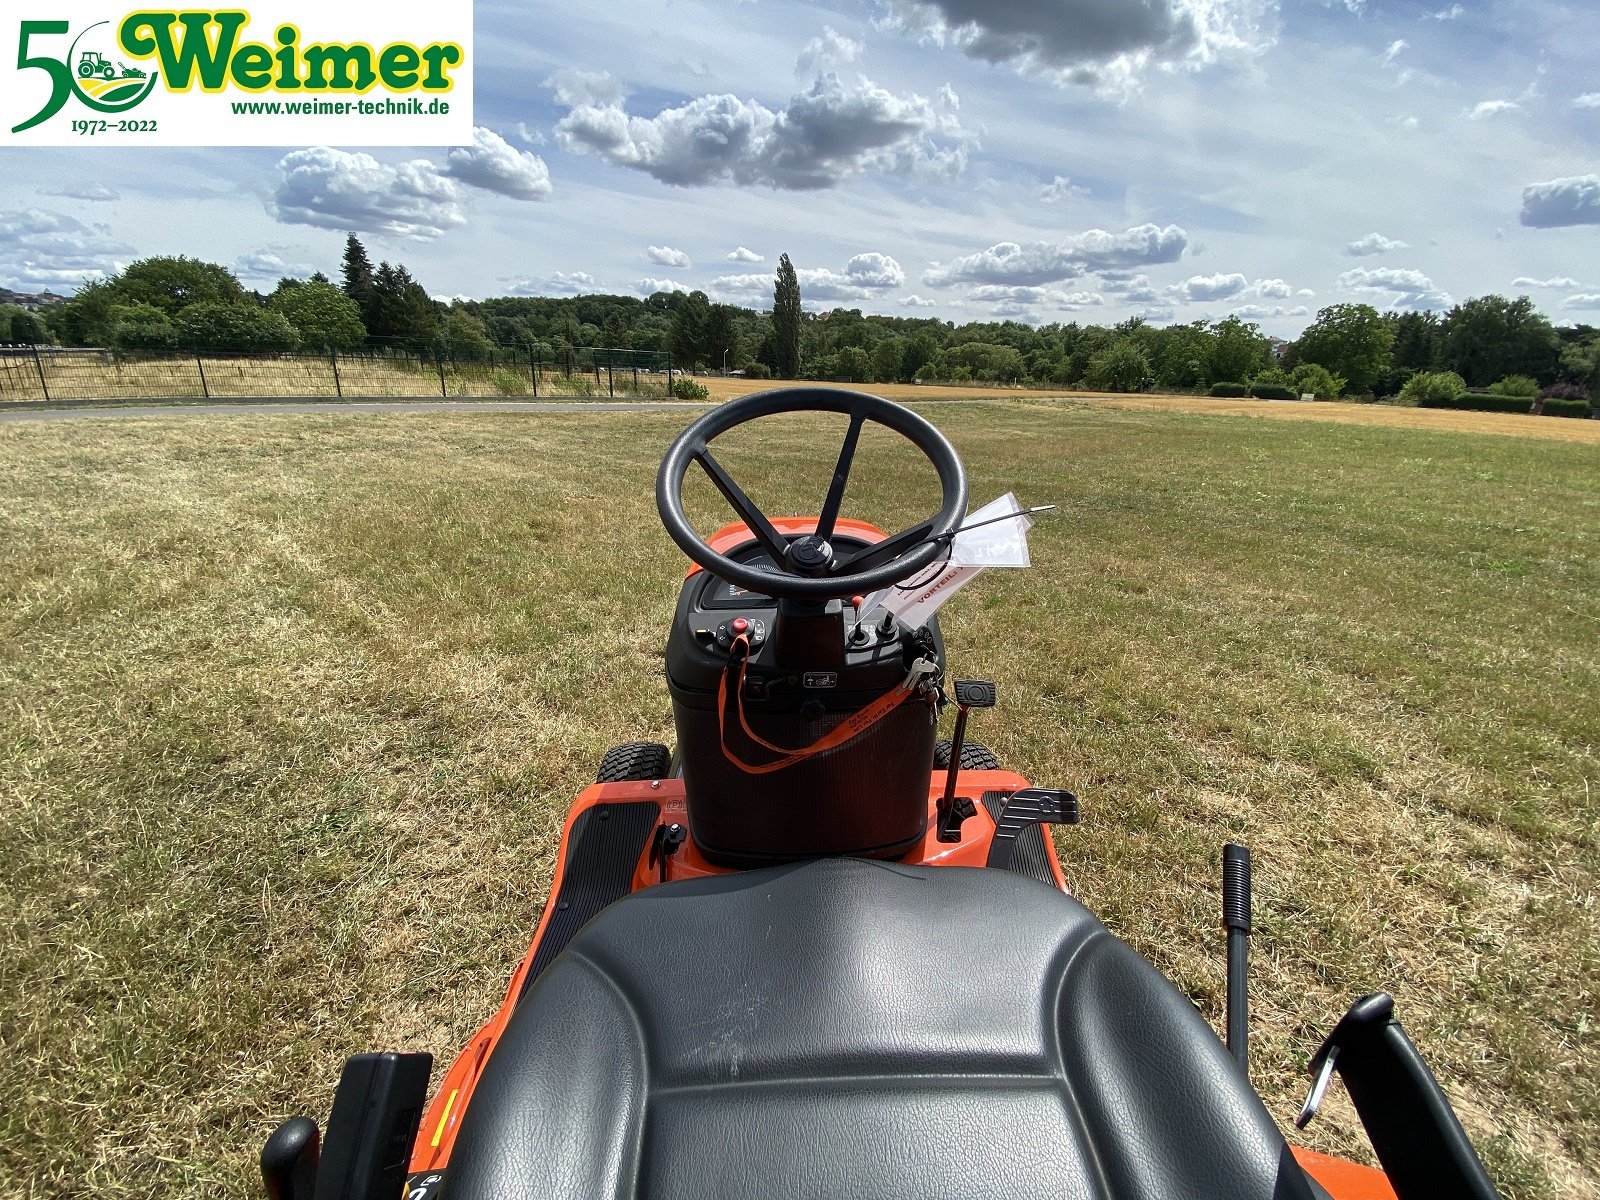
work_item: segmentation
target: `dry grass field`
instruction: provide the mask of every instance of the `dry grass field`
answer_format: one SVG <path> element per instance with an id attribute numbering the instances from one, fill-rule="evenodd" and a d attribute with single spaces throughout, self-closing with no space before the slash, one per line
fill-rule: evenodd
<path id="1" fill-rule="evenodd" d="M 660 649 L 684 563 L 657 523 L 651 490 L 659 455 L 686 417 L 680 412 L 155 418 L 0 425 L 0 1031 L 0 1193 L 8 1197 L 206 1197 L 251 1195 L 259 1141 L 287 1113 L 326 1113 L 342 1058 L 378 1046 L 453 1054 L 495 1003 L 542 910 L 565 806 L 610 743 L 672 736 Z M 1231 415 L 1226 402 L 1028 401 L 925 407 L 967 460 L 977 502 L 1014 488 L 1025 502 L 1063 506 L 1034 529 L 1032 569 L 986 575 L 945 610 L 952 670 L 1000 682 L 1000 705 L 972 726 L 1008 767 L 1079 792 L 1086 822 L 1056 838 L 1075 891 L 1217 1020 L 1224 990 L 1215 876 L 1220 843 L 1237 837 L 1256 850 L 1253 1080 L 1286 1128 L 1303 1090 L 1305 1057 L 1355 994 L 1385 986 L 1446 1086 L 1508 1200 L 1597 1197 L 1600 1172 L 1600 448 L 1542 435 L 1600 423 L 1513 417 L 1494 433 Z M 820 418 L 788 420 L 717 452 L 768 512 L 816 509 L 841 428 Z M 897 446 L 865 438 L 846 511 L 894 528 L 931 508 L 928 483 Z M 1337 1089 L 1305 1139 L 1318 1149 L 1362 1154 L 1351 1105 Z M 1370 406 L 1248 404 L 1249 413 L 1371 411 Z M 703 529 L 726 517 L 708 486 L 690 498 Z"/>

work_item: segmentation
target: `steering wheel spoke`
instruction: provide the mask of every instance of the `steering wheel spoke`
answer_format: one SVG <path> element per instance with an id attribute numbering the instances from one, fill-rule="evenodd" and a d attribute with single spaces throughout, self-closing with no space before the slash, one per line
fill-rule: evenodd
<path id="1" fill-rule="evenodd" d="M 769 520 L 710 453 L 708 449 L 702 447 L 693 455 L 738 516 L 768 553 L 779 573 L 784 570 L 787 541 L 772 525 Z"/>
<path id="2" fill-rule="evenodd" d="M 826 542 L 832 539 L 846 488 L 850 470 L 858 444 L 862 427 L 866 419 L 864 414 L 857 413 L 852 415 L 823 507 L 820 514 L 815 535 Z"/>
<path id="3" fill-rule="evenodd" d="M 933 530 L 933 520 L 927 520 L 882 541 L 859 551 L 835 565 L 834 574 L 859 573 L 893 561 L 905 554 L 918 544 L 928 540 Z"/>

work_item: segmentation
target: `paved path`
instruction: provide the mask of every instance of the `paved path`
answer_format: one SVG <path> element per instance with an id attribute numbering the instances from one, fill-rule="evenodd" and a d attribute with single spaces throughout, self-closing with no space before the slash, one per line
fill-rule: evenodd
<path id="1" fill-rule="evenodd" d="M 451 412 L 540 412 L 573 413 L 608 411 L 697 410 L 714 406 L 713 402 L 645 402 L 425 401 L 284 401 L 229 404 L 181 404 L 101 407 L 47 408 L 0 410 L 0 423 L 26 421 L 137 417 L 213 416 L 279 414 L 329 414 L 419 412 L 428 413 Z"/>

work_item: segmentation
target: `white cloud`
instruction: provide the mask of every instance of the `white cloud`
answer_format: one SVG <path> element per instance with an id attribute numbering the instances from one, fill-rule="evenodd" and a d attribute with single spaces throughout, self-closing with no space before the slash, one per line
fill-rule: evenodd
<path id="1" fill-rule="evenodd" d="M 840 34 L 831 27 L 825 25 L 821 35 L 808 41 L 802 49 L 796 63 L 796 74 L 805 78 L 811 78 L 826 70 L 830 70 L 855 61 L 864 50 L 863 44 Z"/>
<path id="2" fill-rule="evenodd" d="M 1494 99 L 1480 102 L 1469 110 L 1465 111 L 1463 115 L 1469 120 L 1480 121 L 1503 113 L 1520 111 L 1521 106 L 1515 101 L 1503 99 Z"/>
<path id="3" fill-rule="evenodd" d="M 42 191 L 43 195 L 94 202 L 110 202 L 120 199 L 120 193 L 100 183 L 94 182 L 80 182 L 66 185 L 58 189 Z"/>
<path id="4" fill-rule="evenodd" d="M 536 278 L 520 277 L 502 278 L 501 282 L 508 286 L 505 294 L 513 296 L 573 296 L 597 292 L 596 279 L 586 272 L 555 272 L 548 276 Z"/>
<path id="5" fill-rule="evenodd" d="M 871 288 L 893 288 L 904 284 L 904 271 L 893 257 L 874 252 L 857 254 L 847 262 L 844 273 L 847 278 L 859 286 Z"/>
<path id="6" fill-rule="evenodd" d="M 690 290 L 677 281 L 669 279 L 647 278 L 635 282 L 634 289 L 639 295 L 647 297 L 652 294 L 659 292 L 686 292 Z"/>
<path id="7" fill-rule="evenodd" d="M 1573 107 L 1585 109 L 1600 109 L 1600 92 L 1581 93 L 1571 101 Z"/>
<path id="8" fill-rule="evenodd" d="M 951 47 L 990 64 L 1008 66 L 1022 74 L 1042 77 L 1060 86 L 1087 85 L 1109 93 L 1127 92 L 1147 70 L 1155 66 L 1202 67 L 1225 55 L 1257 52 L 1271 41 L 1264 27 L 1276 6 L 1267 0 L 1144 0 L 1140 3 L 1104 0 L 881 0 L 889 25 L 927 43 Z"/>
<path id="9" fill-rule="evenodd" d="M 316 147 L 290 152 L 276 164 L 282 177 L 267 209 L 280 222 L 428 240 L 465 223 L 459 186 L 428 160 L 414 160 L 389 167 L 365 152 L 349 152 L 328 147 Z"/>
<path id="10" fill-rule="evenodd" d="M 484 127 L 474 127 L 472 146 L 451 148 L 448 152 L 445 173 L 471 186 L 521 200 L 544 199 L 553 191 L 547 166 L 538 155 L 511 147 L 500 135 Z"/>
<path id="11" fill-rule="evenodd" d="M 1512 280 L 1511 287 L 1516 288 L 1535 288 L 1557 290 L 1576 290 L 1583 287 L 1578 281 L 1569 277 L 1554 277 L 1547 279 L 1537 279 L 1525 276 L 1520 276 Z"/>
<path id="12" fill-rule="evenodd" d="M 1350 256 L 1359 257 L 1377 255 L 1408 248 L 1408 244 L 1402 241 L 1391 239 L 1377 232 L 1373 232 L 1345 245 L 1345 253 Z"/>
<path id="13" fill-rule="evenodd" d="M 1088 195 L 1088 189 L 1072 184 L 1068 178 L 1058 175 L 1049 183 L 1041 187 L 1039 197 L 1042 202 L 1053 203 Z"/>
<path id="14" fill-rule="evenodd" d="M 841 272 L 826 268 L 796 268 L 803 304 L 809 308 L 817 307 L 820 302 L 858 301 L 879 298 L 884 292 L 903 285 L 904 273 L 896 259 L 873 251 L 852 257 Z M 708 289 L 720 296 L 745 300 L 753 303 L 770 299 L 774 278 L 768 274 L 722 275 L 711 282 Z"/>
<path id="15" fill-rule="evenodd" d="M 961 257 L 926 271 L 924 281 L 933 285 L 961 282 L 1031 285 L 1063 281 L 1094 271 L 1117 269 L 1178 261 L 1187 245 L 1187 233 L 1173 224 L 1161 228 L 1148 223 L 1116 235 L 1096 228 L 1055 242 L 1035 242 L 1024 245 L 1012 242 L 1000 242 L 977 254 Z"/>
<path id="16" fill-rule="evenodd" d="M 642 171 L 664 183 L 688 187 L 727 183 L 786 189 L 822 189 L 862 174 L 909 174 L 925 179 L 952 179 L 966 167 L 966 143 L 954 117 L 939 111 L 922 96 L 897 97 L 864 79 L 847 86 L 832 74 L 821 77 L 780 112 L 730 94 L 702 96 L 648 118 L 629 116 L 620 102 L 579 104 L 556 124 L 560 144 L 570 152 L 592 154 L 614 164 Z"/>
<path id="17" fill-rule="evenodd" d="M 1247 304 L 1230 310 L 1230 315 L 1251 321 L 1279 318 L 1305 317 L 1309 315 L 1309 309 L 1303 305 L 1289 307 L 1281 306 L 1266 306 L 1254 304 Z"/>
<path id="18" fill-rule="evenodd" d="M 1461 4 L 1453 4 L 1447 8 L 1435 11 L 1429 14 L 1430 19 L 1438 21 L 1447 21 L 1454 20 L 1463 15 L 1464 10 Z"/>
<path id="19" fill-rule="evenodd" d="M 1343 273 L 1337 279 L 1338 286 L 1350 292 L 1367 293 L 1389 296 L 1391 308 L 1399 310 L 1439 310 L 1451 307 L 1452 300 L 1449 295 L 1439 290 L 1427 276 L 1416 270 L 1393 268 L 1357 268 Z"/>
<path id="20" fill-rule="evenodd" d="M 1600 293 L 1581 293 L 1568 297 L 1563 300 L 1561 307 L 1566 310 L 1591 310 L 1600 309 Z"/>
<path id="21" fill-rule="evenodd" d="M 1223 274 L 1219 273 L 1211 276 L 1194 276 L 1170 289 L 1173 299 L 1188 303 L 1215 301 L 1237 295 L 1247 287 L 1247 279 L 1243 274 L 1235 273 Z"/>
<path id="22" fill-rule="evenodd" d="M 516 128 L 517 134 L 520 140 L 531 145 L 545 145 L 548 139 L 541 131 L 531 128 L 524 122 L 518 121 Z"/>
<path id="23" fill-rule="evenodd" d="M 1528 185 L 1523 191 L 1520 221 L 1523 226 L 1543 228 L 1584 225 L 1600 225 L 1600 175 L 1587 175 L 1552 180 Z"/>
<path id="24" fill-rule="evenodd" d="M 919 295 L 913 294 L 901 299 L 900 303 L 903 307 L 916 308 L 930 308 L 937 307 L 937 302 L 931 299 L 924 298 Z"/>
<path id="25" fill-rule="evenodd" d="M 86 224 L 68 215 L 32 208 L 0 212 L 0 275 L 10 287 L 24 291 L 73 291 L 85 279 L 102 279 L 120 270 L 134 250 L 113 237 L 108 227 L 100 224 Z"/>
<path id="26" fill-rule="evenodd" d="M 610 106 L 620 104 L 624 97 L 623 88 L 617 80 L 606 72 L 591 72 L 571 69 L 556 72 L 544 80 L 543 86 L 552 90 L 559 104 L 571 108 L 586 106 Z"/>
<path id="27" fill-rule="evenodd" d="M 275 284 L 281 277 L 307 278 L 317 269 L 299 258 L 301 248 L 271 245 L 240 256 L 232 265 L 233 272 L 244 282 L 263 282 Z"/>
<path id="28" fill-rule="evenodd" d="M 650 245 L 647 249 L 647 257 L 655 264 L 676 269 L 690 269 L 693 264 L 688 254 L 673 247 Z"/>
<path id="29" fill-rule="evenodd" d="M 1383 55 L 1381 60 L 1384 65 L 1390 65 L 1402 53 L 1410 48 L 1410 44 L 1403 39 L 1397 39 L 1390 43 Z"/>
<path id="30" fill-rule="evenodd" d="M 999 305 L 997 312 L 1005 310 L 1014 313 L 1044 308 L 1074 311 L 1089 307 L 1098 307 L 1105 304 L 1104 296 L 1096 292 L 1086 291 L 1069 292 L 1058 289 L 1040 286 L 979 285 L 968 292 L 968 298 L 974 301 Z"/>
<path id="31" fill-rule="evenodd" d="M 1249 290 L 1258 297 L 1265 299 L 1288 299 L 1294 295 L 1294 290 L 1285 280 L 1274 278 L 1272 279 L 1259 279 L 1252 284 Z"/>
<path id="32" fill-rule="evenodd" d="M 725 256 L 726 262 L 761 263 L 765 257 L 741 245 Z"/>

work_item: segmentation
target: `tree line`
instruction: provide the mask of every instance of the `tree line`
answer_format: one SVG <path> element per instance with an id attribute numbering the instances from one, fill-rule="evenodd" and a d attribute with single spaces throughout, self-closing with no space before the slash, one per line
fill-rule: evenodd
<path id="1" fill-rule="evenodd" d="M 146 352 L 186 348 L 265 352 L 385 347 L 477 358 L 507 346 L 557 364 L 582 350 L 619 349 L 670 357 L 680 369 L 736 371 L 763 377 L 859 382 L 973 382 L 1118 391 L 1199 391 L 1234 385 L 1316 395 L 1395 396 L 1437 377 L 1482 389 L 1509 381 L 1575 396 L 1600 392 L 1600 330 L 1584 325 L 1557 327 L 1525 297 L 1482 296 L 1442 312 L 1386 312 L 1363 303 L 1324 307 L 1298 339 L 1284 343 L 1237 316 L 1156 327 L 1137 317 L 1109 327 L 1075 322 L 1034 325 L 1012 320 L 959 323 L 932 318 L 865 315 L 857 308 L 805 312 L 796 270 L 785 253 L 775 272 L 771 309 L 715 303 L 702 291 L 661 291 L 647 297 L 601 294 L 437 302 L 402 263 L 373 263 L 358 236 L 348 236 L 336 283 L 320 271 L 305 279 L 284 277 L 270 293 L 246 290 L 226 267 L 183 256 L 142 258 L 108 279 L 86 282 L 68 303 L 39 314 L 0 307 L 0 340 L 44 341 Z"/>

